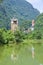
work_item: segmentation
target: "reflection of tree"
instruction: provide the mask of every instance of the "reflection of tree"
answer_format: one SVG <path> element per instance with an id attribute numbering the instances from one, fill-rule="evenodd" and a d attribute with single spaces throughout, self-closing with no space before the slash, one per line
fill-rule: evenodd
<path id="1" fill-rule="evenodd" d="M 2 59 L 3 55 L 4 47 L 2 46 L 0 46 L 0 61 Z"/>

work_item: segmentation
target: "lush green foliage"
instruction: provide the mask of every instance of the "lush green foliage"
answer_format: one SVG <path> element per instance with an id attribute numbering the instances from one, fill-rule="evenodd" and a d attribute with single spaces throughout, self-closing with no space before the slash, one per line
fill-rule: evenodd
<path id="1" fill-rule="evenodd" d="M 36 31 L 31 32 L 28 34 L 28 38 L 31 39 L 42 39 L 42 35 L 40 31 L 38 30 Z"/>
<path id="2" fill-rule="evenodd" d="M 14 42 L 14 38 L 15 38 L 13 33 L 9 30 L 0 29 L 0 44 L 7 44 L 11 41 L 13 44 Z"/>
<path id="3" fill-rule="evenodd" d="M 15 39 L 17 43 L 22 42 L 25 38 L 25 34 L 21 31 L 19 30 L 14 32 Z"/>
<path id="4" fill-rule="evenodd" d="M 23 30 L 27 29 L 31 27 L 32 21 L 28 20 L 27 21 L 23 20 L 25 21 L 22 21 L 21 27 L 20 25 L 21 30 Z"/>
<path id="5" fill-rule="evenodd" d="M 36 22 L 35 25 L 36 29 L 41 31 L 43 34 L 43 13 L 41 14 L 36 18 Z"/>
<path id="6" fill-rule="evenodd" d="M 42 39 L 42 35 L 40 31 L 34 31 L 27 34 L 26 34 L 22 31 L 19 30 L 14 32 L 13 34 L 10 30 L 0 29 L 0 44 L 7 44 L 11 43 L 9 44 L 13 43 L 17 43 L 17 44 L 22 42 L 27 39 Z"/>
<path id="7" fill-rule="evenodd" d="M 11 43 L 12 42 L 13 43 L 13 42 L 16 42 L 19 43 L 19 42 L 22 42 L 23 40 L 28 38 L 28 39 L 43 39 L 43 14 L 41 14 L 37 17 L 37 19 L 35 20 L 35 30 L 30 32 L 30 33 L 26 34 L 24 33 L 24 27 L 25 29 L 28 29 L 29 27 L 31 27 L 31 21 L 24 21 L 24 22 L 23 21 L 21 26 L 21 31 L 19 30 L 13 33 L 10 30 L 0 29 L 0 43 L 4 44 L 3 43 L 5 44 L 5 43 Z M 12 42 L 12 41 L 14 41 Z"/>
<path id="8" fill-rule="evenodd" d="M 17 42 L 18 43 L 23 41 L 24 38 L 25 40 L 25 34 L 21 31 L 19 30 L 14 32 L 14 33 L 9 30 L 1 29 L 0 30 L 0 44 L 4 44 L 13 43 Z"/>

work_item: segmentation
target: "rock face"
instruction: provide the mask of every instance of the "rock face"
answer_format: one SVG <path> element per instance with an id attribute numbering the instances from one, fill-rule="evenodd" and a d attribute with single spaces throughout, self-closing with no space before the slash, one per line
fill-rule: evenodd
<path id="1" fill-rule="evenodd" d="M 3 27 L 10 28 L 10 19 L 14 17 L 17 18 L 18 18 L 19 22 L 19 24 L 23 23 L 20 21 L 25 20 L 31 20 L 36 18 L 37 16 L 38 14 L 39 16 L 39 11 L 37 9 L 33 8 L 33 6 L 31 4 L 24 0 L 3 0 L 3 1 L 0 5 L 0 27 Z"/>

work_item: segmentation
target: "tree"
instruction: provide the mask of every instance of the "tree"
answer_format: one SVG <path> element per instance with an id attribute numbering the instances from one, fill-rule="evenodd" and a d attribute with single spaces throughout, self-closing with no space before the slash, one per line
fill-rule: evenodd
<path id="1" fill-rule="evenodd" d="M 21 27 L 22 30 L 24 27 L 24 29 L 28 29 L 31 25 L 31 20 L 26 20 L 28 21 L 23 21 Z"/>

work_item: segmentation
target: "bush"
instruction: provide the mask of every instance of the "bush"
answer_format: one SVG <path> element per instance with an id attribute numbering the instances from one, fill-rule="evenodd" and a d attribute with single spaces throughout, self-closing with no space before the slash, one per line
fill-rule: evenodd
<path id="1" fill-rule="evenodd" d="M 30 33 L 29 32 L 28 38 L 31 39 L 42 39 L 42 35 L 40 31 L 34 31 Z"/>
<path id="2" fill-rule="evenodd" d="M 17 43 L 21 42 L 25 39 L 25 35 L 22 31 L 18 30 L 19 31 L 11 32 L 10 30 L 0 29 L 0 44 L 7 44 L 16 42 Z"/>
<path id="3" fill-rule="evenodd" d="M 14 32 L 12 32 L 9 30 L 0 29 L 0 44 L 7 44 L 11 41 L 15 42 L 15 37 L 13 33 Z"/>
<path id="4" fill-rule="evenodd" d="M 21 31 L 19 30 L 14 32 L 15 40 L 17 43 L 22 42 L 25 38 L 25 34 Z"/>
<path id="5" fill-rule="evenodd" d="M 15 39 L 14 34 L 9 30 L 3 32 L 4 43 L 10 43 L 8 42 L 13 41 L 14 43 Z"/>

